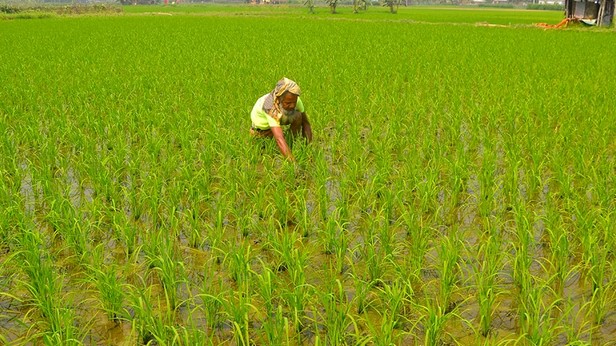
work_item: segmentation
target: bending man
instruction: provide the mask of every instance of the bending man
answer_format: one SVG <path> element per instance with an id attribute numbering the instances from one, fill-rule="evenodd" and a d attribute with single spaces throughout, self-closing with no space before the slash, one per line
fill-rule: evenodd
<path id="1" fill-rule="evenodd" d="M 301 133 L 309 144 L 312 140 L 312 130 L 302 102 L 300 98 L 301 91 L 298 85 L 293 81 L 287 78 L 282 78 L 277 84 L 274 90 L 258 99 L 253 108 L 251 114 L 252 125 L 250 131 L 252 136 L 266 138 L 274 138 L 282 154 L 291 160 L 295 160 L 285 139 L 281 126 L 289 124 L 290 138 L 291 142 L 294 137 Z"/>

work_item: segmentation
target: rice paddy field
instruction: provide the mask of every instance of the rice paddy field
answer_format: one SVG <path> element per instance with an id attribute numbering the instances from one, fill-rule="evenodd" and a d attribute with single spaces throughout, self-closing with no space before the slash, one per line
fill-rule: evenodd
<path id="1" fill-rule="evenodd" d="M 302 7 L 205 6 L 201 7 L 133 7 L 113 15 L 59 16 L 34 20 L 0 20 L 0 345 L 616 345 L 616 106 L 616 34 L 613 29 L 571 28 L 545 31 L 531 24 L 539 22 L 558 23 L 563 13 L 537 11 L 402 7 L 396 16 L 377 6 L 355 15 L 343 6 L 335 16 L 322 7 L 312 16 Z M 315 137 L 313 143 L 293 142 L 294 163 L 284 160 L 274 143 L 249 137 L 250 111 L 256 99 L 270 91 L 283 75 L 298 82 Z"/>

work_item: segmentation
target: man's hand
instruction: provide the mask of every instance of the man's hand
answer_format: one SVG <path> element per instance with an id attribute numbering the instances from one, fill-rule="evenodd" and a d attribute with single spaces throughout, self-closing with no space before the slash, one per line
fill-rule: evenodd
<path id="1" fill-rule="evenodd" d="M 284 137 L 283 130 L 279 127 L 273 127 L 272 126 L 271 131 L 276 142 L 282 154 L 287 158 L 292 161 L 295 161 L 290 149 L 288 146 Z"/>

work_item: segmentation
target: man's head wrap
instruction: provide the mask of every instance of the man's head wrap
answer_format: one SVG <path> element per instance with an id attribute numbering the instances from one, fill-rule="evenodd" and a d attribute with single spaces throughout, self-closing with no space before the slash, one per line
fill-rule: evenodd
<path id="1" fill-rule="evenodd" d="M 281 101 L 281 97 L 286 93 L 284 92 L 289 92 L 298 96 L 302 93 L 297 83 L 290 79 L 285 77 L 278 81 L 275 88 L 269 93 L 264 102 L 263 109 L 266 113 L 278 121 L 282 113 L 280 105 Z"/>
<path id="2" fill-rule="evenodd" d="M 277 98 L 283 95 L 287 91 L 300 97 L 301 91 L 299 87 L 296 82 L 285 77 L 284 78 L 278 81 L 274 90 L 273 91 L 273 92 Z"/>

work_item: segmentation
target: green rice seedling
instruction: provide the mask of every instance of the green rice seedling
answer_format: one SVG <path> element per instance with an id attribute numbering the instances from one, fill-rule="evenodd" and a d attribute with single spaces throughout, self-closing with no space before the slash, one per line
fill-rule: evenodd
<path id="1" fill-rule="evenodd" d="M 286 193 L 284 184 L 279 184 L 275 186 L 277 190 L 273 195 L 274 199 L 274 206 L 275 214 L 274 218 L 284 227 L 285 227 L 290 223 L 291 219 L 289 218 L 291 205 L 289 197 L 289 194 Z"/>
<path id="2" fill-rule="evenodd" d="M 236 283 L 238 288 L 245 289 L 250 284 L 251 274 L 252 251 L 251 246 L 247 241 L 242 241 L 236 246 L 230 244 L 231 248 L 225 256 L 223 263 L 227 265 L 231 279 Z"/>
<path id="3" fill-rule="evenodd" d="M 426 167 L 424 167 L 424 172 L 425 176 L 424 180 L 418 183 L 415 187 L 419 197 L 419 210 L 421 214 L 425 214 L 433 212 L 437 209 L 437 204 L 438 199 L 437 196 L 439 192 L 439 172 L 434 162 L 430 161 Z"/>
<path id="4" fill-rule="evenodd" d="M 575 194 L 574 183 L 574 177 L 570 171 L 571 168 L 569 164 L 570 160 L 567 154 L 560 151 L 553 155 L 552 160 L 554 168 L 554 180 L 558 189 L 559 195 L 563 198 L 567 200 L 574 199 Z"/>
<path id="5" fill-rule="evenodd" d="M 167 232 L 170 238 L 180 239 L 181 229 L 180 225 L 182 217 L 178 207 L 180 198 L 176 196 L 177 197 L 168 197 L 171 201 L 169 206 L 166 209 L 166 214 L 163 221 L 162 226 Z M 177 188 L 175 189 L 171 188 L 173 192 L 169 193 L 173 195 L 178 195 L 179 193 Z M 172 200 L 176 199 L 176 201 Z"/>
<path id="6" fill-rule="evenodd" d="M 515 203 L 519 200 L 520 196 L 520 169 L 521 164 L 520 160 L 516 157 L 511 158 L 510 166 L 504 170 L 503 183 L 503 195 L 507 208 L 511 209 Z"/>
<path id="7" fill-rule="evenodd" d="M 283 311 L 283 305 L 278 305 L 273 314 L 267 316 L 263 323 L 262 327 L 264 330 L 266 338 L 268 344 L 272 345 L 276 345 L 289 344 L 290 342 L 289 331 L 288 327 L 289 323 L 288 318 L 284 316 Z"/>
<path id="8" fill-rule="evenodd" d="M 266 339 L 269 344 L 282 344 L 284 339 L 286 327 L 288 323 L 288 319 L 283 314 L 282 305 L 276 304 L 278 298 L 276 294 L 279 289 L 274 273 L 266 263 L 259 259 L 261 264 L 262 273 L 261 274 L 254 272 L 253 275 L 258 283 L 257 288 L 265 309 L 264 313 L 265 315 L 262 327 L 264 331 Z"/>
<path id="9" fill-rule="evenodd" d="M 214 226 L 206 225 L 207 233 L 206 238 L 208 247 L 220 251 L 220 247 L 222 246 L 222 237 L 226 230 L 222 208 L 216 212 L 215 217 L 216 217 Z M 219 256 L 216 261 L 220 262 L 222 260 Z"/>
<path id="10" fill-rule="evenodd" d="M 79 257 L 84 256 L 88 250 L 87 246 L 88 240 L 87 230 L 82 229 L 90 222 L 80 220 L 77 216 L 77 212 L 69 199 L 61 195 L 57 195 L 49 199 L 50 209 L 45 219 L 50 223 L 54 233 L 60 236 L 66 242 L 68 247 Z"/>
<path id="11" fill-rule="evenodd" d="M 594 314 L 594 321 L 598 324 L 602 324 L 606 320 L 610 307 L 616 300 L 614 293 L 615 282 L 613 273 L 614 261 L 612 255 L 614 242 L 613 237 L 614 224 L 611 216 L 614 213 L 606 213 L 597 216 L 596 226 L 591 232 L 595 233 L 598 240 L 592 244 L 591 250 L 592 254 L 590 257 L 591 268 L 589 268 L 590 274 L 592 281 L 592 298 Z"/>
<path id="12" fill-rule="evenodd" d="M 609 303 L 610 292 L 614 283 L 607 281 L 605 276 L 609 269 L 608 251 L 603 245 L 596 242 L 592 242 L 591 249 L 591 254 L 589 257 L 590 266 L 589 270 L 592 283 L 592 306 L 594 313 L 594 317 L 595 323 L 600 324 L 604 321 L 607 311 Z"/>
<path id="13" fill-rule="evenodd" d="M 144 202 L 144 210 L 145 218 L 151 225 L 154 230 L 158 230 L 161 228 L 163 220 L 161 210 L 164 205 L 164 180 L 156 176 L 155 173 L 152 173 L 153 176 L 145 181 L 141 187 L 142 191 L 142 198 Z"/>
<path id="14" fill-rule="evenodd" d="M 391 172 L 393 163 L 389 159 L 390 155 L 383 153 L 376 156 L 375 169 L 374 175 L 368 182 L 366 188 L 369 200 L 372 200 L 384 214 L 383 216 L 388 222 L 394 219 L 394 203 L 399 192 L 392 192 L 396 191 L 391 184 L 394 183 L 387 178 L 393 175 L 398 175 L 394 172 Z M 377 148 L 378 151 L 384 151 L 387 149 Z"/>
<path id="15" fill-rule="evenodd" d="M 393 255 L 388 255 L 380 239 L 382 223 L 381 224 L 382 218 L 377 217 L 368 221 L 366 227 L 364 228 L 361 236 L 362 242 L 358 244 L 359 248 L 358 252 L 361 256 L 364 264 L 367 277 L 373 284 L 381 284 L 387 270 L 393 259 Z M 386 246 L 393 252 L 393 247 L 390 242 L 389 232 L 385 231 L 385 238 Z M 376 209 L 375 203 L 372 203 L 371 210 Z M 378 215 L 383 215 L 378 213 L 381 211 L 376 211 Z"/>
<path id="16" fill-rule="evenodd" d="M 78 255 L 80 261 L 87 261 L 89 260 L 88 256 L 90 252 L 89 243 L 92 238 L 96 232 L 96 227 L 94 223 L 89 220 L 85 221 L 81 221 L 77 219 L 72 220 L 73 224 L 70 229 L 68 239 L 69 245 L 77 257 Z"/>
<path id="17" fill-rule="evenodd" d="M 428 228 L 425 227 L 420 219 L 420 217 L 410 210 L 407 210 L 402 213 L 403 222 L 402 223 L 406 229 L 407 237 L 406 244 L 409 252 L 405 259 L 407 259 L 404 272 L 409 276 L 413 283 L 418 284 L 421 282 L 421 271 L 424 267 L 425 261 L 425 257 L 429 247 L 429 242 L 430 236 Z"/>
<path id="18" fill-rule="evenodd" d="M 66 240 L 69 236 L 69 227 L 71 221 L 75 216 L 69 201 L 65 200 L 63 196 L 57 196 L 55 191 L 45 195 L 45 204 L 49 205 L 49 210 L 45 216 L 45 220 L 48 224 L 54 236 Z"/>
<path id="19" fill-rule="evenodd" d="M 144 242 L 144 250 L 148 263 L 148 267 L 152 269 L 157 275 L 162 285 L 167 303 L 173 311 L 177 307 L 179 302 L 178 295 L 179 286 L 186 281 L 185 276 L 185 271 L 183 263 L 176 259 L 175 240 L 173 236 L 166 234 L 166 230 L 160 229 L 149 234 L 147 241 Z"/>
<path id="20" fill-rule="evenodd" d="M 49 322 L 50 327 L 50 331 L 43 335 L 43 342 L 48 345 L 83 345 L 84 334 L 89 328 L 89 322 L 81 321 L 84 325 L 81 330 L 76 323 L 76 315 L 74 310 L 70 307 L 61 307 L 54 309 L 52 317 Z"/>
<path id="21" fill-rule="evenodd" d="M 591 265 L 591 258 L 593 255 L 592 251 L 594 244 L 599 240 L 597 234 L 592 231 L 595 221 L 596 221 L 595 214 L 592 210 L 588 210 L 585 204 L 575 203 L 573 217 L 575 221 L 575 227 L 580 231 L 574 233 L 577 242 L 581 248 L 582 252 L 582 261 L 587 270 Z"/>
<path id="22" fill-rule="evenodd" d="M 458 281 L 458 274 L 459 270 L 458 265 L 461 244 L 459 239 L 455 236 L 456 232 L 454 231 L 451 235 L 443 239 L 443 242 L 441 243 L 439 255 L 440 273 L 439 302 L 445 312 L 451 311 L 451 296 Z"/>
<path id="23" fill-rule="evenodd" d="M 259 261 L 261 265 L 261 273 L 253 272 L 252 274 L 258 283 L 257 287 L 259 295 L 263 301 L 266 316 L 272 316 L 275 312 L 275 305 L 276 297 L 275 293 L 278 289 L 276 282 L 275 275 L 271 268 L 264 262 L 259 258 Z"/>
<path id="24" fill-rule="evenodd" d="M 304 318 L 307 310 L 306 306 L 309 302 L 314 291 L 314 287 L 307 283 L 306 274 L 306 268 L 308 264 L 308 256 L 306 252 L 295 249 L 292 254 L 292 263 L 289 268 L 290 290 L 283 295 L 290 309 L 291 319 L 295 331 L 300 331 L 305 327 Z M 297 337 L 301 337 L 300 333 Z"/>
<path id="25" fill-rule="evenodd" d="M 475 267 L 475 274 L 477 290 L 477 299 L 479 306 L 478 317 L 479 315 L 479 331 L 484 338 L 488 335 L 492 327 L 493 315 L 498 305 L 497 301 L 497 297 L 503 293 L 499 291 L 497 280 L 498 274 L 502 267 L 502 262 L 501 245 L 500 239 L 494 236 L 489 236 L 485 242 L 480 245 L 478 252 L 478 261 Z"/>
<path id="26" fill-rule="evenodd" d="M 178 293 L 180 285 L 186 282 L 184 266 L 182 262 L 175 259 L 173 254 L 163 250 L 159 255 L 151 259 L 151 264 L 160 277 L 163 287 L 167 304 L 172 310 L 178 307 L 179 302 Z"/>
<path id="27" fill-rule="evenodd" d="M 211 267 L 206 274 L 200 289 L 200 293 L 196 296 L 201 299 L 202 308 L 205 320 L 206 333 L 211 336 L 213 331 L 221 326 L 223 322 L 222 318 L 223 314 L 223 310 L 222 310 L 226 292 L 223 281 L 219 278 L 215 278 Z"/>
<path id="28" fill-rule="evenodd" d="M 248 237 L 255 232 L 256 228 L 257 229 L 255 220 L 252 216 L 257 214 L 255 208 L 251 205 L 245 205 L 247 206 L 237 207 L 232 214 L 235 221 L 236 228 L 239 232 L 242 237 Z"/>
<path id="29" fill-rule="evenodd" d="M 424 341 L 424 345 L 438 345 L 442 343 L 447 333 L 445 329 L 446 323 L 452 318 L 458 315 L 453 311 L 445 313 L 440 304 L 432 299 L 426 299 L 426 305 L 417 305 L 418 309 L 424 312 L 424 315 L 420 318 L 423 323 L 425 332 Z"/>
<path id="30" fill-rule="evenodd" d="M 388 267 L 391 262 L 391 258 L 383 253 L 383 251 L 379 249 L 378 237 L 374 236 L 371 238 L 365 239 L 360 250 L 366 266 L 367 279 L 374 285 L 378 285 L 382 283 L 383 280 Z"/>
<path id="31" fill-rule="evenodd" d="M 126 203 L 127 213 L 118 213 L 123 215 L 123 216 L 132 221 L 140 221 L 145 212 L 145 201 L 141 197 L 144 193 L 141 188 L 140 183 L 138 179 L 140 173 L 138 168 L 129 168 L 130 173 L 128 174 L 131 178 L 130 183 L 123 189 L 123 193 L 125 197 Z"/>
<path id="32" fill-rule="evenodd" d="M 341 225 L 341 229 L 347 230 L 350 222 L 351 212 L 351 207 L 353 206 L 353 202 L 352 197 L 346 194 L 346 186 L 341 182 L 339 182 L 337 194 L 340 195 L 335 197 L 335 208 L 333 213 L 338 221 L 339 225 Z"/>
<path id="33" fill-rule="evenodd" d="M 11 229 L 16 228 L 12 225 L 16 225 L 15 215 L 18 209 L 17 203 L 11 203 L 7 201 L 11 199 L 7 197 L 4 201 L 4 197 L 0 197 L 0 204 L 3 208 L 2 207 L 3 211 L 0 215 L 0 248 L 5 248 L 9 246 L 10 239 L 12 234 Z M 3 189 L 7 186 L 0 185 L 0 189 Z"/>
<path id="34" fill-rule="evenodd" d="M 75 319 L 76 317 L 72 309 L 66 308 L 53 309 L 53 314 L 50 318 L 50 332 L 43 334 L 43 342 L 47 345 L 56 345 L 60 344 L 65 345 L 83 345 L 83 335 L 84 331 L 80 331 L 75 325 Z"/>
<path id="35" fill-rule="evenodd" d="M 529 286 L 530 276 L 530 269 L 533 259 L 531 255 L 534 247 L 533 230 L 530 221 L 530 217 L 526 207 L 522 204 L 515 210 L 516 226 L 516 242 L 514 242 L 513 246 L 515 250 L 515 255 L 513 269 L 513 279 L 519 289 L 523 289 Z"/>
<path id="36" fill-rule="evenodd" d="M 497 187 L 495 183 L 496 167 L 496 160 L 491 148 L 484 148 L 483 161 L 478 175 L 479 187 L 479 191 L 477 192 L 479 216 L 488 217 L 492 212 L 494 208 L 494 200 L 495 190 Z"/>
<path id="37" fill-rule="evenodd" d="M 566 341 L 571 344 L 578 342 L 581 344 L 588 344 L 592 339 L 588 340 L 588 336 L 592 337 L 593 331 L 596 327 L 592 321 L 592 318 L 587 318 L 584 314 L 592 310 L 590 307 L 591 302 L 586 302 L 582 304 L 579 304 L 575 302 L 569 297 L 563 299 L 562 317 L 560 320 L 560 325 L 559 327 L 563 332 L 566 337 Z M 576 323 L 573 321 L 582 321 L 580 324 Z M 588 341 L 588 343 L 584 343 L 583 339 Z"/>
<path id="38" fill-rule="evenodd" d="M 302 236 L 306 238 L 311 234 L 311 229 L 312 223 L 311 219 L 312 217 L 308 205 L 307 196 L 306 198 L 307 190 L 299 189 L 294 191 L 297 206 L 295 210 L 297 214 L 294 219 L 298 220 L 298 227 L 301 231 Z"/>
<path id="39" fill-rule="evenodd" d="M 29 280 L 21 282 L 31 296 L 32 309 L 28 315 L 36 309 L 45 321 L 44 325 L 46 329 L 42 337 L 48 343 L 78 344 L 83 335 L 74 324 L 75 318 L 74 311 L 62 303 L 69 304 L 61 295 L 63 289 L 62 284 L 63 276 L 57 276 L 48 258 L 49 254 L 41 248 L 42 241 L 39 234 L 31 230 L 24 229 L 20 240 L 23 251 L 21 253 L 22 267 Z"/>
<path id="40" fill-rule="evenodd" d="M 336 242 L 334 256 L 335 269 L 337 273 L 343 274 L 345 270 L 345 263 L 348 251 L 349 241 L 346 230 L 342 229 Z"/>
<path id="41" fill-rule="evenodd" d="M 106 158 L 103 158 L 101 162 L 97 163 L 91 167 L 90 178 L 94 181 L 94 185 L 96 188 L 96 197 L 99 198 L 106 203 L 110 203 L 115 200 L 120 200 L 116 194 L 114 188 L 115 184 L 114 183 L 113 178 L 109 170 L 106 166 Z"/>
<path id="42" fill-rule="evenodd" d="M 401 309 L 400 313 L 408 320 L 408 316 L 413 312 L 412 309 L 413 305 L 412 304 L 416 298 L 416 292 L 413 286 L 414 281 L 407 277 L 401 276 L 396 279 L 401 287 L 404 294 L 403 300 L 403 304 L 401 305 Z"/>
<path id="43" fill-rule="evenodd" d="M 333 254 L 338 258 L 346 252 L 346 248 L 348 244 L 345 233 L 347 225 L 341 218 L 341 209 L 336 208 L 327 220 L 325 224 L 322 232 L 323 252 L 328 255 Z"/>
<path id="44" fill-rule="evenodd" d="M 189 246 L 193 248 L 200 248 L 204 242 L 204 238 L 201 231 L 202 223 L 201 217 L 196 209 L 187 209 L 184 211 L 184 215 L 183 219 L 186 219 L 188 224 L 186 231 L 186 237 L 188 241 Z"/>
<path id="45" fill-rule="evenodd" d="M 350 304 L 348 304 L 347 297 L 341 282 L 337 278 L 335 281 L 330 278 L 331 281 L 327 284 L 328 289 L 324 292 L 319 292 L 319 298 L 324 310 L 322 318 L 326 332 L 327 340 L 329 345 L 338 345 L 345 344 L 345 340 L 347 335 L 347 330 L 354 322 L 352 315 L 350 313 Z"/>
<path id="46" fill-rule="evenodd" d="M 353 264 L 350 275 L 353 280 L 354 294 L 352 302 L 356 305 L 356 311 L 359 315 L 363 313 L 373 305 L 373 299 L 371 299 L 371 290 L 373 286 L 372 283 L 367 280 L 362 279 L 361 275 L 357 273 L 358 269 Z"/>
<path id="47" fill-rule="evenodd" d="M 373 218 L 368 227 L 373 227 L 376 231 L 376 236 L 383 251 L 384 255 L 388 257 L 393 259 L 399 251 L 399 247 L 397 244 L 397 229 L 390 224 L 390 218 L 385 215 L 392 213 L 382 210 L 377 211 L 377 216 Z M 390 203 L 393 205 L 393 202 Z"/>
<path id="48" fill-rule="evenodd" d="M 153 342 L 164 343 L 173 339 L 174 333 L 170 327 L 173 322 L 172 310 L 168 308 L 166 309 L 157 310 L 152 299 L 152 293 L 150 287 L 144 289 L 143 288 L 131 286 L 131 290 L 128 294 L 130 306 L 134 312 L 132 320 L 132 329 L 137 335 L 141 343 L 148 345 Z M 146 283 L 142 281 L 140 286 L 147 287 Z"/>
<path id="49" fill-rule="evenodd" d="M 525 179 L 528 190 L 529 199 L 536 199 L 539 194 L 541 188 L 543 188 L 542 173 L 545 168 L 545 164 L 544 160 L 545 154 L 543 150 L 543 145 L 538 146 L 536 141 L 532 141 L 534 142 L 528 146 L 534 150 L 529 150 L 531 158 L 528 162 L 530 163 L 530 167 L 526 167 Z M 529 138 L 530 141 L 530 135 Z"/>
<path id="50" fill-rule="evenodd" d="M 445 159 L 449 167 L 450 172 L 446 190 L 449 192 L 449 197 L 445 206 L 450 212 L 449 220 L 446 222 L 454 222 L 456 208 L 461 204 L 461 200 L 465 187 L 466 181 L 468 180 L 467 173 L 467 169 L 468 163 L 459 157 L 465 157 L 457 152 L 455 157 L 450 160 L 446 158 Z"/>
<path id="51" fill-rule="evenodd" d="M 124 303 L 126 286 L 118 279 L 118 267 L 114 264 L 108 265 L 104 263 L 103 249 L 103 245 L 98 245 L 92 252 L 92 262 L 88 269 L 91 278 L 87 281 L 93 282 L 99 293 L 102 306 L 109 319 L 117 323 L 128 316 L 127 312 L 124 308 Z"/>
<path id="52" fill-rule="evenodd" d="M 195 345 L 214 346 L 215 344 L 213 338 L 207 336 L 207 334 L 200 328 L 193 323 L 190 327 L 186 327 L 180 326 L 172 328 L 173 337 L 169 342 L 169 344 L 174 345 Z"/>
<path id="53" fill-rule="evenodd" d="M 597 211 L 589 208 L 578 205 L 575 216 L 576 220 L 576 226 L 579 231 L 578 235 L 582 250 L 582 258 L 586 271 L 586 275 L 592 282 L 592 290 L 597 290 L 603 281 L 601 270 L 604 264 L 602 259 L 605 251 L 605 241 L 597 229 L 598 218 Z"/>
<path id="54" fill-rule="evenodd" d="M 604 165 L 598 164 L 593 163 L 588 165 L 588 169 L 581 170 L 584 172 L 590 172 L 589 183 L 593 199 L 598 206 L 602 208 L 608 208 L 613 205 L 613 196 L 610 192 L 609 185 L 614 182 L 611 179 L 611 174 L 609 173 L 610 165 Z M 587 156 L 583 153 L 579 153 L 578 156 L 582 159 Z"/>
<path id="55" fill-rule="evenodd" d="M 608 287 L 594 291 L 591 296 L 590 301 L 590 307 L 592 311 L 592 317 L 588 316 L 596 325 L 600 325 L 604 323 L 607 315 L 610 310 L 610 306 L 613 305 L 615 299 L 611 290 L 614 285 L 609 285 Z"/>
<path id="56" fill-rule="evenodd" d="M 315 157 L 315 170 L 314 175 L 317 180 L 315 184 L 317 187 L 316 193 L 317 207 L 319 214 L 321 220 L 327 220 L 329 219 L 328 215 L 330 211 L 330 200 L 328 188 L 330 186 L 330 179 L 328 169 L 325 160 L 320 157 Z"/>
<path id="57" fill-rule="evenodd" d="M 22 231 L 20 245 L 23 250 L 20 257 L 23 264 L 23 269 L 28 277 L 28 281 L 23 283 L 32 297 L 34 306 L 38 306 L 43 316 L 52 316 L 54 309 L 58 283 L 49 262 L 48 254 L 41 250 L 42 242 L 39 234 L 32 230 L 27 229 Z"/>
<path id="58" fill-rule="evenodd" d="M 296 239 L 295 233 L 281 228 L 277 228 L 268 234 L 268 238 L 267 246 L 272 248 L 273 252 L 277 255 L 278 259 L 274 267 L 279 271 L 286 271 L 293 262 L 293 255 Z"/>
<path id="59" fill-rule="evenodd" d="M 228 297 L 222 301 L 223 305 L 223 310 L 228 317 L 232 327 L 234 339 L 237 345 L 249 345 L 252 343 L 250 333 L 250 323 L 251 319 L 250 315 L 251 311 L 256 312 L 257 308 L 252 303 L 252 298 L 249 292 L 242 290 L 232 292 L 232 297 Z"/>
<path id="60" fill-rule="evenodd" d="M 550 303 L 544 303 L 546 295 L 553 296 L 553 291 L 548 285 L 538 282 L 538 280 L 534 280 L 533 284 L 521 292 L 520 298 L 521 302 L 518 314 L 519 319 L 520 331 L 527 341 L 532 345 L 549 344 L 554 340 L 558 333 L 558 330 L 554 328 L 556 324 L 552 313 L 554 309 L 559 309 L 560 299 L 552 299 Z"/>
<path id="61" fill-rule="evenodd" d="M 571 251 L 569 238 L 561 215 L 555 209 L 551 197 L 545 205 L 545 214 L 544 218 L 545 226 L 545 230 L 548 235 L 550 243 L 550 255 L 549 262 L 554 273 L 555 289 L 559 294 L 559 297 L 563 292 L 565 282 L 572 273 L 577 270 L 576 266 L 571 266 L 569 262 Z"/>
<path id="62" fill-rule="evenodd" d="M 140 239 L 146 238 L 147 236 L 140 235 L 139 232 L 138 227 L 134 224 L 127 220 L 127 221 L 121 229 L 121 234 L 122 244 L 124 244 L 124 252 L 126 257 L 129 258 L 132 256 L 138 256 L 142 249 L 144 244 L 140 242 Z"/>
<path id="63" fill-rule="evenodd" d="M 373 341 L 375 345 L 395 345 L 400 343 L 400 335 L 396 335 L 401 323 L 405 321 L 405 316 L 402 314 L 405 301 L 409 295 L 406 291 L 408 286 L 397 279 L 392 283 L 379 288 L 383 308 L 378 310 L 381 316 L 380 327 L 380 331 L 369 324 L 373 337 Z"/>

